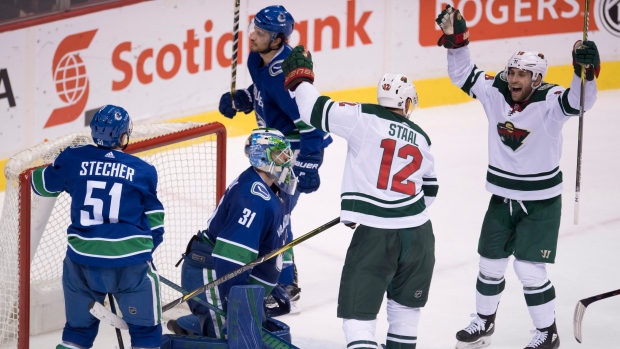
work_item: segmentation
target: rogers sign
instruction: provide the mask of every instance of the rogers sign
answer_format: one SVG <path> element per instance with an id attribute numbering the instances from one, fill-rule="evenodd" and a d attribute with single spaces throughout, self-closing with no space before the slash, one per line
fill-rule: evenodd
<path id="1" fill-rule="evenodd" d="M 442 1 L 420 0 L 419 42 L 423 46 L 436 46 L 438 40 L 442 33 L 435 21 L 436 17 L 448 4 L 460 10 L 467 23 L 472 40 L 484 40 L 563 33 L 582 32 L 583 28 L 584 2 L 580 0 L 472 0 Z M 593 9 L 599 0 L 590 5 L 589 30 L 598 30 L 594 20 Z"/>
<path id="2" fill-rule="evenodd" d="M 217 38 L 208 35 L 213 28 L 213 23 L 210 19 L 204 23 L 204 32 L 208 34 L 202 38 L 198 38 L 195 29 L 187 29 L 185 39 L 182 43 L 169 43 L 158 49 L 152 48 L 146 48 L 139 52 L 132 54 L 132 41 L 122 42 L 115 47 L 112 54 L 112 66 L 123 74 L 122 80 L 112 80 L 112 90 L 117 91 L 125 89 L 134 81 L 134 76 L 140 84 L 150 84 L 156 76 L 163 80 L 172 79 L 177 75 L 183 66 L 189 74 L 198 74 L 201 70 L 206 71 L 213 69 L 214 63 L 223 68 L 230 67 L 232 50 L 224 50 L 227 44 L 232 43 L 233 37 L 232 33 L 228 32 Z M 356 18 L 355 13 L 355 1 L 347 1 L 347 14 L 345 31 L 346 41 L 346 47 L 355 46 L 356 41 L 364 45 L 371 44 L 371 40 L 364 27 L 373 11 L 366 11 Z M 310 47 L 315 53 L 323 50 L 322 33 L 326 28 L 331 34 L 331 49 L 340 49 L 341 22 L 337 17 L 333 16 L 312 20 L 314 27 L 314 41 Z M 309 47 L 308 42 L 309 20 L 295 22 L 294 30 L 299 34 L 299 44 Z M 237 63 L 241 64 L 244 58 L 243 49 L 244 45 L 240 43 Z M 154 60 L 154 71 L 146 71 L 147 62 Z M 239 34 L 239 42 L 244 43 L 242 30 Z"/>

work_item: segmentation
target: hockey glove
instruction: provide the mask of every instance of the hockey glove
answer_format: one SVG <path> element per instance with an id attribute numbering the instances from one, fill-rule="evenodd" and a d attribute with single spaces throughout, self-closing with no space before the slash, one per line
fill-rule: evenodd
<path id="1" fill-rule="evenodd" d="M 444 33 L 438 41 L 438 46 L 443 46 L 449 49 L 462 47 L 469 44 L 469 32 L 466 23 L 459 10 L 447 5 L 445 10 L 442 11 L 437 18 L 436 21 Z"/>
<path id="2" fill-rule="evenodd" d="M 582 69 L 585 65 L 585 78 L 589 81 L 593 81 L 595 76 L 598 78 L 600 71 L 600 58 L 598 50 L 595 43 L 592 41 L 584 41 L 578 40 L 575 44 L 572 51 L 574 71 L 576 75 L 580 77 Z"/>
<path id="3" fill-rule="evenodd" d="M 313 65 L 311 53 L 307 50 L 305 50 L 303 45 L 296 46 L 282 64 L 282 68 L 284 73 L 285 78 L 284 85 L 286 89 L 294 91 L 300 83 L 305 81 L 311 83 L 314 81 Z"/>
<path id="4" fill-rule="evenodd" d="M 268 296 L 264 298 L 264 310 L 267 317 L 275 317 L 283 315 L 290 313 L 291 309 L 291 305 L 289 297 L 286 291 L 282 285 L 278 284 L 274 288 Z"/>
<path id="5" fill-rule="evenodd" d="M 320 179 L 318 171 L 321 160 L 320 156 L 305 156 L 299 155 L 296 160 L 293 170 L 298 179 L 297 189 L 302 193 L 310 193 L 316 191 L 320 185 Z"/>
<path id="6" fill-rule="evenodd" d="M 219 109 L 220 113 L 226 117 L 232 118 L 236 115 L 237 111 L 241 111 L 247 114 L 253 111 L 253 99 L 251 94 L 249 90 L 242 89 L 236 91 L 234 97 L 234 102 L 231 98 L 231 93 L 227 92 L 223 94 L 220 100 Z"/>

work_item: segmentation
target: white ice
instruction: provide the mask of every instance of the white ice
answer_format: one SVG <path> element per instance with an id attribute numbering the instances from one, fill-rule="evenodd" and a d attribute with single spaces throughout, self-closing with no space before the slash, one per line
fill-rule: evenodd
<path id="1" fill-rule="evenodd" d="M 620 288 L 620 239 L 617 235 L 620 230 L 620 186 L 615 181 L 620 178 L 620 156 L 615 152 L 620 143 L 618 104 L 620 90 L 602 91 L 594 108 L 586 113 L 584 125 L 581 194 L 578 226 L 573 224 L 578 123 L 577 117 L 564 126 L 564 151 L 561 167 L 564 175 L 563 214 L 556 263 L 548 266 L 549 277 L 556 289 L 556 316 L 562 349 L 620 349 L 620 296 L 596 302 L 588 307 L 583 324 L 583 344 L 578 344 L 573 337 L 573 313 L 577 300 Z M 480 226 L 491 194 L 484 190 L 487 162 L 486 139 L 486 118 L 478 101 L 464 104 L 415 110 L 411 119 L 422 127 L 431 138 L 440 188 L 437 200 L 430 209 L 436 240 L 436 264 L 428 303 L 423 309 L 419 328 L 417 349 L 454 349 L 456 332 L 470 323 L 470 314 L 475 312 L 475 288 L 478 260 L 476 249 Z M 347 348 L 339 319 L 336 315 L 339 280 L 346 251 L 353 232 L 340 224 L 295 247 L 302 296 L 300 303 L 303 310 L 299 315 L 287 315 L 279 318 L 291 327 L 293 343 L 301 348 L 318 349 Z M 302 195 L 292 219 L 295 236 L 299 236 L 338 216 L 341 178 L 347 143 L 335 136 L 334 143 L 326 150 L 324 163 L 320 171 L 322 183 L 318 191 L 309 195 Z M 498 312 L 492 349 L 524 348 L 530 341 L 534 327 L 528 314 L 520 283 L 510 265 L 506 275 L 507 284 Z M 232 181 L 248 164 L 242 152 L 243 136 L 228 141 L 227 178 Z M 113 328 L 101 325 L 94 349 L 107 349 L 118 346 Z M 31 348 L 54 348 L 61 339 L 61 331 L 31 338 Z M 378 315 L 377 337 L 378 343 L 385 343 L 387 328 L 385 308 Z M 129 347 L 129 335 L 124 332 L 125 347 Z"/>

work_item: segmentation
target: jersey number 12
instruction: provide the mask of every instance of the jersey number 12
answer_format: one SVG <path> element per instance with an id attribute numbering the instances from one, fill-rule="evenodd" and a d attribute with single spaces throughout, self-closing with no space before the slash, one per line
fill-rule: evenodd
<path id="1" fill-rule="evenodd" d="M 407 181 L 407 178 L 421 167 L 423 156 L 418 148 L 410 144 L 407 144 L 398 150 L 398 157 L 405 159 L 411 156 L 412 160 L 393 175 L 392 180 L 391 190 L 408 195 L 415 195 L 416 187 L 414 181 Z M 385 190 L 387 189 L 397 142 L 393 139 L 382 139 L 381 146 L 384 150 L 376 188 Z"/>

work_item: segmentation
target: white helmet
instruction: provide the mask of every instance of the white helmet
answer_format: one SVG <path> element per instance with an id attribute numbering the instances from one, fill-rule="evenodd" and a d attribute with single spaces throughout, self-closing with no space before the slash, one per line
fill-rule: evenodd
<path id="1" fill-rule="evenodd" d="M 510 68 L 515 68 L 532 72 L 532 88 L 536 88 L 541 85 L 533 86 L 539 75 L 541 76 L 541 84 L 547 71 L 547 62 L 542 53 L 535 51 L 518 51 L 512 55 L 507 64 L 504 71 L 505 77 L 507 77 Z"/>
<path id="2" fill-rule="evenodd" d="M 414 107 L 418 105 L 418 97 L 414 86 L 407 77 L 400 74 L 386 73 L 379 82 L 377 89 L 377 96 L 378 104 L 385 107 L 390 108 L 402 109 L 408 119 Z M 406 102 L 408 98 L 412 101 L 408 104 Z"/>

